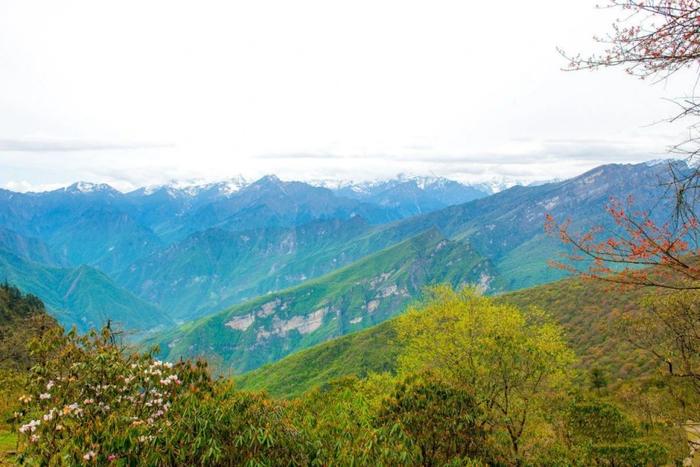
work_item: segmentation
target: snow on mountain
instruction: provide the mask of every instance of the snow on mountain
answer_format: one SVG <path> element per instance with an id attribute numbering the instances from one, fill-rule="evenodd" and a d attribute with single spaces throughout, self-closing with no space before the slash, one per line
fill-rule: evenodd
<path id="1" fill-rule="evenodd" d="M 117 191 L 108 184 L 100 183 L 94 183 L 88 182 L 80 181 L 62 189 L 62 191 L 69 193 L 83 193 L 106 192 L 115 192 Z"/>
<path id="2" fill-rule="evenodd" d="M 224 196 L 228 196 L 239 191 L 250 184 L 243 176 L 237 176 L 226 180 L 206 183 L 200 180 L 193 180 L 175 181 L 162 185 L 151 185 L 135 191 L 140 192 L 145 196 L 149 196 L 159 191 L 164 190 L 172 197 L 186 196 L 189 197 L 195 197 L 203 193 L 216 194 Z"/>

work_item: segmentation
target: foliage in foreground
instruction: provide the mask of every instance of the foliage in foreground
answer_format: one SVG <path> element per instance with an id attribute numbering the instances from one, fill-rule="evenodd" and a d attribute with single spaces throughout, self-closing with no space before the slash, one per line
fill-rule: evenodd
<path id="1" fill-rule="evenodd" d="M 208 465 L 658 465 L 679 457 L 656 425 L 643 426 L 616 406 L 590 394 L 573 391 L 573 355 L 563 342 L 560 330 L 539 311 L 527 312 L 480 297 L 470 291 L 455 292 L 440 286 L 429 293 L 430 298 L 398 321 L 396 331 L 403 349 L 397 374 L 371 374 L 363 379 L 352 377 L 337 380 L 288 401 L 272 399 L 264 393 L 239 392 L 227 380 L 213 380 L 203 362 L 162 363 L 148 354 L 132 354 L 120 346 L 109 329 L 83 336 L 51 331 L 32 344 L 32 357 L 37 362 L 32 368 L 14 420 L 20 435 L 18 461 L 30 464 Z"/>

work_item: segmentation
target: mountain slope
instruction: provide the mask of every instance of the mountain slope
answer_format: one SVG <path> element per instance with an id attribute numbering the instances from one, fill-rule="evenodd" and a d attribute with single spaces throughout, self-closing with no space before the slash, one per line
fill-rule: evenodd
<path id="1" fill-rule="evenodd" d="M 551 214 L 560 221 L 571 219 L 573 229 L 612 225 L 612 220 L 605 209 L 611 198 L 626 199 L 631 196 L 638 209 L 651 209 L 652 217 L 661 224 L 669 220 L 665 213 L 673 212 L 672 201 L 667 195 L 668 166 L 664 164 L 611 164 L 602 166 L 566 181 L 526 187 L 516 186 L 491 196 L 376 228 L 376 235 L 384 235 L 388 231 L 408 236 L 435 226 L 450 239 L 465 239 L 483 256 L 493 262 L 498 272 L 492 289 L 506 291 L 533 286 L 562 278 L 564 272 L 552 270 L 546 261 L 556 258 L 564 249 L 558 240 L 544 234 L 545 214 Z M 677 171 L 681 173 L 688 168 L 684 162 L 675 162 Z"/>
<path id="2" fill-rule="evenodd" d="M 134 207 L 127 196 L 108 186 L 79 182 L 69 187 L 44 193 L 16 193 L 0 190 L 0 224 L 24 236 L 38 239 L 49 246 L 53 255 L 63 258 L 72 266 L 86 264 L 98 267 L 106 271 L 114 271 L 122 268 L 160 247 L 160 239 L 147 227 L 136 221 L 133 216 Z"/>
<path id="3" fill-rule="evenodd" d="M 191 319 L 253 297 L 286 288 L 333 271 L 361 258 L 402 241 L 415 233 L 397 229 L 378 230 L 358 216 L 347 220 L 316 221 L 300 226 L 285 228 L 270 228 L 233 232 L 217 228 L 195 233 L 186 239 L 133 264 L 116 276 L 117 282 L 145 300 L 157 305 L 178 320 Z"/>
<path id="4" fill-rule="evenodd" d="M 580 358 L 580 367 L 587 371 L 593 368 L 602 368 L 613 380 L 634 377 L 654 370 L 657 366 L 648 356 L 625 341 L 614 329 L 615 317 L 621 312 L 635 310 L 647 290 L 610 291 L 607 283 L 568 279 L 503 295 L 498 299 L 523 307 L 536 306 L 548 312 L 563 328 L 568 341 Z M 395 340 L 395 333 L 391 320 L 362 331 L 337 338 L 236 377 L 237 387 L 247 390 L 267 390 L 275 396 L 290 397 L 339 377 L 349 375 L 363 375 L 370 372 L 392 371 L 395 367 L 396 359 L 401 347 Z"/>
<path id="5" fill-rule="evenodd" d="M 159 306 L 177 319 L 191 319 L 253 297 L 290 286 L 331 271 L 383 246 L 345 251 L 346 243 L 371 228 L 363 219 L 356 217 L 349 220 L 317 221 L 291 228 L 265 228 L 235 232 L 214 228 L 193 234 L 186 239 L 135 263 L 117 276 L 118 282 L 144 299 Z"/>
<path id="6" fill-rule="evenodd" d="M 33 362 L 26 344 L 33 338 L 39 338 L 47 330 L 57 326 L 56 321 L 48 315 L 42 302 L 35 296 L 22 294 L 16 287 L 5 284 L 0 284 L 0 369 L 27 370 Z M 0 392 L 6 388 L 0 386 Z"/>
<path id="7" fill-rule="evenodd" d="M 400 312 L 408 301 L 419 294 L 423 286 L 438 282 L 487 284 L 491 273 L 490 265 L 484 261 L 465 243 L 447 241 L 434 229 L 369 256 L 335 272 L 307 282 L 297 287 L 266 295 L 216 314 L 185 325 L 156 339 L 165 358 L 176 359 L 182 356 L 205 356 L 221 371 L 228 369 L 239 372 L 251 369 L 326 340 L 379 323 Z"/>
<path id="8" fill-rule="evenodd" d="M 61 255 L 56 254 L 50 247 L 40 240 L 30 237 L 24 236 L 4 227 L 0 227 L 0 249 L 8 251 L 18 256 L 30 261 L 37 262 L 50 266 L 67 266 L 67 259 Z"/>
<path id="9" fill-rule="evenodd" d="M 309 389 L 320 386 L 340 377 L 351 375 L 362 377 L 373 372 L 394 372 L 400 348 L 396 341 L 396 334 L 391 319 L 370 328 L 339 337 L 293 354 L 274 362 L 235 377 L 236 387 L 243 390 L 256 391 L 264 390 L 276 397 L 295 397 Z"/>
<path id="10" fill-rule="evenodd" d="M 109 273 L 121 270 L 133 262 L 154 252 L 161 246 L 161 240 L 149 229 L 136 222 L 130 215 L 125 212 L 109 208 L 91 208 L 81 212 L 79 216 L 53 234 L 47 241 L 54 250 L 69 258 L 72 265 L 91 265 Z"/>
<path id="11" fill-rule="evenodd" d="M 106 275 L 88 266 L 81 266 L 75 269 L 46 267 L 40 264 L 28 261 L 6 251 L 0 250 L 0 278 L 15 285 L 25 292 L 34 294 L 42 299 L 51 313 L 66 327 L 76 326 L 81 331 L 103 326 L 109 318 L 126 330 L 145 331 L 172 324 L 171 320 L 157 308 L 147 303 L 113 283 Z"/>

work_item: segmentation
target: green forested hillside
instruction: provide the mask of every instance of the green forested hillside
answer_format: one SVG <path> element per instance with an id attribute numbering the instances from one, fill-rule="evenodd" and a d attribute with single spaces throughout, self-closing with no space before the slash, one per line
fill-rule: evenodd
<path id="1" fill-rule="evenodd" d="M 266 295 L 197 321 L 188 323 L 153 340 L 160 345 L 163 357 L 173 360 L 182 357 L 205 356 L 222 371 L 242 372 L 279 359 L 291 353 L 342 335 L 377 324 L 402 311 L 406 304 L 418 295 L 424 286 L 440 282 L 456 285 L 469 283 L 486 285 L 492 274 L 491 266 L 464 243 L 446 240 L 437 230 L 433 229 L 367 257 L 335 272 L 307 282 L 300 286 L 280 292 Z"/>
<path id="2" fill-rule="evenodd" d="M 48 315 L 42 302 L 36 296 L 23 294 L 18 288 L 7 284 L 0 284 L 0 369 L 27 369 L 31 360 L 26 345 L 31 338 L 40 336 L 46 330 L 57 326 L 56 321 Z"/>
<path id="3" fill-rule="evenodd" d="M 0 465 L 5 465 L 7 453 L 15 450 L 16 444 L 16 432 L 11 431 L 11 424 L 13 413 L 17 410 L 18 398 L 22 393 L 27 380 L 27 372 L 36 362 L 29 350 L 28 343 L 33 339 L 42 337 L 47 331 L 58 330 L 57 322 L 47 312 L 42 302 L 36 296 L 23 294 L 19 289 L 4 282 L 0 287 Z"/>
<path id="4" fill-rule="evenodd" d="M 633 377 L 650 371 L 656 367 L 655 363 L 646 355 L 626 342 L 617 331 L 619 312 L 636 309 L 645 291 L 611 291 L 608 283 L 569 279 L 504 295 L 497 299 L 523 307 L 535 306 L 545 310 L 561 325 L 570 344 L 580 358 L 580 367 L 587 370 L 598 368 L 604 371 L 611 380 Z M 341 376 L 350 375 L 362 375 L 372 371 L 380 372 L 392 369 L 399 351 L 394 336 L 392 320 L 358 333 L 341 337 L 244 374 L 236 378 L 239 387 L 245 389 L 266 389 L 274 395 L 288 397 Z"/>
<path id="5" fill-rule="evenodd" d="M 173 323 L 163 312 L 115 284 L 108 276 L 89 266 L 82 266 L 75 268 L 60 268 L 50 267 L 26 260 L 4 250 L 0 250 L 0 279 L 16 285 L 23 291 L 40 296 L 53 315 L 66 327 L 76 326 L 81 331 L 102 327 L 110 318 L 119 326 L 127 330 L 144 331 L 162 326 L 168 326 Z"/>

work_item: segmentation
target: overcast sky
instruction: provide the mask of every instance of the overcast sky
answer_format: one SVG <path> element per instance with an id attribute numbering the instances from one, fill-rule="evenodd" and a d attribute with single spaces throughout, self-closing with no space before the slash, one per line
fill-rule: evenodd
<path id="1" fill-rule="evenodd" d="M 402 173 L 442 175 L 469 182 L 505 178 L 524 181 L 572 176 L 601 163 L 642 161 L 664 157 L 667 146 L 682 137 L 682 128 L 655 123 L 674 111 L 665 99 L 686 93 L 690 81 L 681 76 L 655 86 L 612 70 L 570 73 L 559 70 L 567 64 L 555 48 L 586 52 L 596 49 L 591 36 L 606 32 L 614 17 L 593 7 L 598 0 L 408 1 L 194 1 L 2 0 L 0 4 L 0 187 L 22 190 L 62 186 L 77 180 L 108 182 L 123 190 L 170 180 L 221 179 L 241 174 L 250 178 L 274 172 L 284 179 L 369 179 Z"/>

